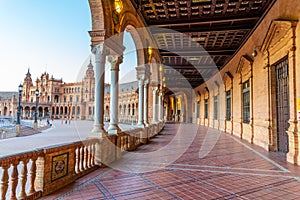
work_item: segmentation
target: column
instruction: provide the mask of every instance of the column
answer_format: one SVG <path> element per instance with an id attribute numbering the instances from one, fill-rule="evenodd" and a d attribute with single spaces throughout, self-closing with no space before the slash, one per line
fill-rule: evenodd
<path id="1" fill-rule="evenodd" d="M 147 127 L 149 125 L 148 120 L 148 90 L 149 86 L 148 81 L 149 80 L 145 81 L 144 86 L 144 123 Z"/>
<path id="2" fill-rule="evenodd" d="M 158 101 L 158 113 L 159 119 L 157 120 L 162 121 L 163 121 L 162 114 L 163 110 L 162 101 L 162 92 L 159 92 Z"/>
<path id="3" fill-rule="evenodd" d="M 108 60 L 111 64 L 111 78 L 110 97 L 110 122 L 108 130 L 108 133 L 111 135 L 118 134 L 118 131 L 120 131 L 120 129 L 118 126 L 118 104 L 119 88 L 118 84 L 119 78 L 119 66 L 121 62 L 122 64 L 122 57 L 120 56 L 113 56 L 111 54 L 108 58 Z"/>
<path id="4" fill-rule="evenodd" d="M 153 86 L 153 116 L 152 123 L 155 124 L 157 123 L 157 111 L 156 113 L 157 109 L 157 92 L 158 88 L 157 86 Z"/>
<path id="5" fill-rule="evenodd" d="M 94 126 L 92 132 L 92 133 L 102 133 L 106 134 L 104 127 L 103 112 L 104 114 L 104 86 L 105 72 L 105 68 L 106 56 L 104 50 L 104 46 L 103 44 L 99 44 L 92 47 L 92 52 L 95 56 L 95 99 L 94 104 L 95 108 L 94 117 Z M 101 137 L 101 134 L 96 135 Z M 76 110 L 76 114 L 78 114 L 77 111 L 77 107 Z"/>
<path id="6" fill-rule="evenodd" d="M 185 109 L 184 96 L 182 95 L 180 99 L 181 105 L 180 104 L 181 108 L 181 122 L 186 122 L 185 117 L 186 117 L 185 113 Z"/>
<path id="7" fill-rule="evenodd" d="M 178 122 L 178 103 L 177 98 L 178 97 L 174 96 L 174 107 L 175 111 L 174 109 L 175 122 Z"/>
<path id="8" fill-rule="evenodd" d="M 138 121 L 137 126 L 143 126 L 144 128 L 144 124 L 145 125 L 143 121 L 144 107 L 144 80 L 141 78 L 138 79 L 139 93 L 139 101 L 138 106 L 139 104 L 138 115 Z"/>

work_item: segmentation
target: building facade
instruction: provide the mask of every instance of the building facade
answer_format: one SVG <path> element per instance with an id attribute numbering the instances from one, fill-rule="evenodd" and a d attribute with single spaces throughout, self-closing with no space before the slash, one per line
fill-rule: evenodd
<path id="1" fill-rule="evenodd" d="M 34 119 L 37 97 L 35 92 L 37 88 L 39 90 L 38 101 L 38 118 L 40 119 L 44 118 L 76 120 L 94 120 L 94 105 L 95 79 L 93 65 L 90 63 L 87 67 L 84 78 L 81 82 L 70 83 L 66 83 L 61 79 L 57 79 L 45 72 L 33 83 L 29 69 L 23 81 L 23 88 L 21 96 L 21 119 Z M 119 89 L 120 121 L 126 123 L 132 123 L 137 121 L 137 104 L 138 100 L 137 87 L 137 82 L 126 83 L 121 84 Z M 0 92 L 0 116 L 11 117 L 17 117 L 18 99 L 19 94 L 16 92 Z M 105 109 L 104 116 L 106 121 L 109 121 L 109 115 L 110 111 L 109 107 L 110 97 L 110 84 L 105 84 Z"/>

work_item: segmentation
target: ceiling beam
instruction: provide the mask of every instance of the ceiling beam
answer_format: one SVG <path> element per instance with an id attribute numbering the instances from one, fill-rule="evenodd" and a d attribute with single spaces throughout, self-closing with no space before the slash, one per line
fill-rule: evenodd
<path id="1" fill-rule="evenodd" d="M 224 49 L 220 50 L 216 49 L 210 49 L 206 50 L 202 49 L 198 49 L 194 48 L 196 49 L 179 49 L 181 50 L 175 49 L 168 49 L 168 51 L 164 50 L 160 50 L 160 53 L 162 57 L 179 57 L 177 56 L 186 57 L 196 57 L 213 55 L 224 56 L 230 56 L 234 54 L 235 53 L 235 49 Z"/>
<path id="2" fill-rule="evenodd" d="M 169 65 L 168 63 L 164 63 L 165 66 L 167 66 L 163 69 L 168 70 L 169 70 L 168 67 L 176 70 L 178 69 L 179 70 L 190 70 L 205 69 L 209 69 L 221 67 L 221 66 L 212 65 L 208 65 L 202 64 L 204 65 L 199 64 L 195 65 L 175 65 L 173 64 Z"/>
<path id="3" fill-rule="evenodd" d="M 177 32 L 184 33 L 200 33 L 219 32 L 240 31 L 250 31 L 254 25 L 256 23 L 246 23 L 248 24 L 236 25 L 232 25 L 224 27 L 217 26 L 219 27 L 200 27 L 202 28 L 196 27 L 190 28 L 186 26 L 169 27 L 169 29 L 165 29 L 162 33 L 162 29 L 156 28 L 150 29 L 150 30 L 153 35 L 162 34 L 172 34 L 172 33 L 176 34 Z M 169 32 L 167 31 L 170 30 Z"/>
<path id="4" fill-rule="evenodd" d="M 187 21 L 175 23 L 171 23 L 170 21 L 159 20 L 158 22 L 160 23 L 154 24 L 154 23 L 149 25 L 150 28 L 166 28 L 182 26 L 203 25 L 208 25 L 212 26 L 212 24 L 217 23 L 229 23 L 233 24 L 235 22 L 241 22 L 256 21 L 260 18 L 259 16 L 251 17 L 244 17 L 242 16 L 239 18 L 238 19 L 236 15 L 235 17 L 226 19 L 213 19 L 215 20 L 210 19 L 207 21 L 199 20 L 192 22 Z"/>

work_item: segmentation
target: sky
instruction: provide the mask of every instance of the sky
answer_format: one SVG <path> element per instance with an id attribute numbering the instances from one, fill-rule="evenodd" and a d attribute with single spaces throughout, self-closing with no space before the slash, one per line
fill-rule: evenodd
<path id="1" fill-rule="evenodd" d="M 0 0 L 0 72 L 1 76 L 0 81 L 0 91 L 17 91 L 18 86 L 23 80 L 29 67 L 34 82 L 45 71 L 57 78 L 62 78 L 65 83 L 78 81 L 78 76 L 86 67 L 91 57 L 90 41 L 90 37 L 88 33 L 91 29 L 91 17 L 88 0 Z M 136 64 L 136 58 L 133 41 L 130 35 L 125 33 L 124 44 L 126 48 L 124 55 L 124 59 L 121 65 L 120 79 L 124 82 L 133 81 L 135 78 L 134 68 Z M 106 73 L 106 82 L 109 82 L 109 73 Z"/>

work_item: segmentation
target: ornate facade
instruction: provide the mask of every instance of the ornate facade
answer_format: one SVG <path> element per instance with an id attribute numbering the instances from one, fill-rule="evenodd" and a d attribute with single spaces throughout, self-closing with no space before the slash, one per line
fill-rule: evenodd
<path id="1" fill-rule="evenodd" d="M 33 83 L 29 69 L 23 81 L 23 89 L 21 97 L 21 117 L 24 119 L 33 119 L 36 105 L 36 97 L 35 90 L 39 89 L 38 104 L 38 118 L 64 119 L 79 120 L 94 120 L 94 103 L 95 79 L 93 65 L 90 63 L 87 67 L 86 73 L 82 81 L 73 83 L 66 83 L 61 79 L 56 79 L 45 72 L 36 80 L 34 85 Z M 120 112 L 119 114 L 121 122 L 128 123 L 136 122 L 137 114 L 137 100 L 138 96 L 137 91 L 137 82 L 131 82 L 131 83 L 120 84 L 119 103 Z M 2 92 L 0 95 L 0 116 L 13 117 L 17 117 L 18 97 L 18 92 Z M 109 121 L 109 115 L 110 111 L 109 107 L 110 97 L 110 85 L 105 83 L 105 109 L 104 116 L 106 121 Z"/>

